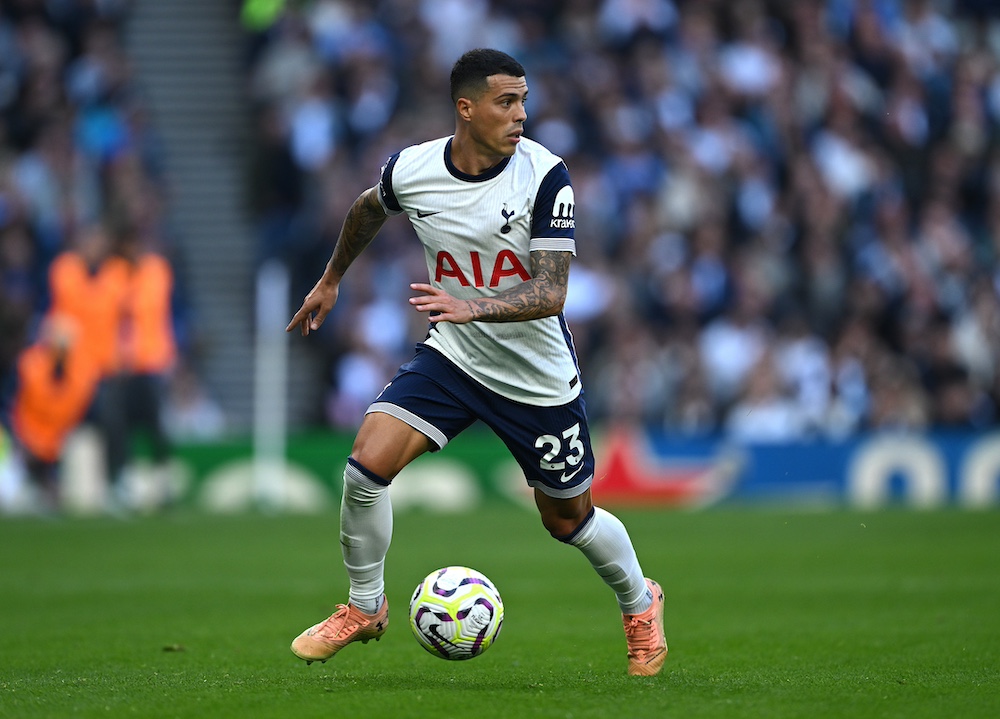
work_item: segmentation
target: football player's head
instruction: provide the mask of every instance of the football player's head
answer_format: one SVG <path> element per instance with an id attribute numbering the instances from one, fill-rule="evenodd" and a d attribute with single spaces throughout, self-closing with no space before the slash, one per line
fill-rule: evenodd
<path id="1" fill-rule="evenodd" d="M 505 53 L 490 49 L 478 49 L 467 52 L 456 62 L 451 75 L 451 87 L 458 123 L 457 132 L 471 141 L 480 156 L 499 159 L 513 155 L 523 133 L 523 124 L 526 119 L 525 104 L 528 92 L 524 69 L 518 62 Z"/>
<path id="2" fill-rule="evenodd" d="M 453 103 L 457 103 L 460 98 L 477 99 L 488 89 L 490 76 L 504 75 L 514 78 L 524 78 L 526 73 L 522 65 L 510 55 L 495 49 L 480 48 L 468 51 L 457 60 L 452 69 L 450 79 L 451 96 Z"/>

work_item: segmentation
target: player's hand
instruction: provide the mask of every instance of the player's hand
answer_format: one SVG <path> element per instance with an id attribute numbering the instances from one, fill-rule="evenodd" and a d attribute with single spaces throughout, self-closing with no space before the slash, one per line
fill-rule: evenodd
<path id="1" fill-rule="evenodd" d="M 428 318 L 432 322 L 441 322 L 466 323 L 472 321 L 474 317 L 469 301 L 454 298 L 442 289 L 423 283 L 411 283 L 410 289 L 424 294 L 410 298 L 409 302 L 417 311 L 431 313 Z"/>
<path id="2" fill-rule="evenodd" d="M 336 302 L 339 294 L 339 283 L 332 283 L 321 278 L 307 295 L 299 309 L 286 327 L 286 332 L 292 331 L 294 327 L 299 326 L 302 336 L 306 336 L 312 331 L 318 330 Z"/>

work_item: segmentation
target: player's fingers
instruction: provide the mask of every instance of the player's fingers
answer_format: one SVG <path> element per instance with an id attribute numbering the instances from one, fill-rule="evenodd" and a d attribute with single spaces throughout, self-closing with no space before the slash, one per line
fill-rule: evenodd
<path id="1" fill-rule="evenodd" d="M 308 315 L 304 306 L 299 309 L 291 319 L 285 329 L 286 332 L 290 332 L 296 327 L 301 325 L 306 315 Z"/>
<path id="2" fill-rule="evenodd" d="M 409 303 L 418 309 L 423 310 L 428 308 L 432 305 L 440 304 L 437 299 L 438 298 L 428 295 L 423 295 L 419 296 L 409 298 Z"/>
<path id="3" fill-rule="evenodd" d="M 434 295 L 443 292 L 440 289 L 426 283 L 411 283 L 410 288 L 415 291 L 422 292 L 428 295 Z"/>
<path id="4" fill-rule="evenodd" d="M 314 331 L 319 329 L 325 320 L 325 318 L 329 312 L 329 309 L 325 309 L 321 307 L 317 310 L 308 323 L 309 328 Z"/>

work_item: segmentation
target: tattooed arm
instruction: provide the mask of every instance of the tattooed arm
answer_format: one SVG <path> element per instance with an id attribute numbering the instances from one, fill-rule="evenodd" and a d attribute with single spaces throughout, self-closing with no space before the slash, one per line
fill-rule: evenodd
<path id="1" fill-rule="evenodd" d="M 347 269 L 373 239 L 387 218 L 377 196 L 378 188 L 372 187 L 362 193 L 349 209 L 333 252 L 323 274 L 304 300 L 302 305 L 285 328 L 288 332 L 298 325 L 302 335 L 308 335 L 311 330 L 318 330 L 327 315 L 336 303 L 339 293 L 339 284 Z"/>
<path id="2" fill-rule="evenodd" d="M 565 301 L 572 253 L 561 251 L 533 251 L 531 255 L 531 279 L 491 297 L 463 300 L 452 297 L 443 290 L 428 284 L 418 283 L 411 284 L 411 289 L 425 294 L 410 299 L 410 303 L 419 311 L 438 312 L 428 318 L 433 322 L 446 321 L 460 323 L 473 321 L 494 322 L 506 322 L 532 320 L 554 315 L 562 311 Z"/>

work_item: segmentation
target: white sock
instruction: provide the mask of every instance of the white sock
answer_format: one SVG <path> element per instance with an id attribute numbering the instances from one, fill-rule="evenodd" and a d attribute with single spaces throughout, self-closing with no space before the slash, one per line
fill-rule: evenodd
<path id="1" fill-rule="evenodd" d="M 391 540 L 393 524 L 393 517 L 388 485 L 378 481 L 357 462 L 349 460 L 344 472 L 344 486 L 340 516 L 340 538 L 344 564 L 350 581 L 349 601 L 364 614 L 375 614 L 381 607 L 384 591 L 384 562 Z"/>
<path id="2" fill-rule="evenodd" d="M 567 542 L 581 550 L 604 581 L 615 593 L 622 612 L 626 614 L 635 614 L 647 610 L 652 603 L 652 596 L 648 589 L 632 543 L 625 527 L 619 518 L 596 506 L 593 513 Z"/>

